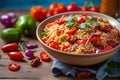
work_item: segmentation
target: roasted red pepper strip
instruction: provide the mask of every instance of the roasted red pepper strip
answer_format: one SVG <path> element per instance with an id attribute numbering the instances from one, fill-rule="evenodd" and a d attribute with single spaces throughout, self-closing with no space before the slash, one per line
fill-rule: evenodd
<path id="1" fill-rule="evenodd" d="M 35 58 L 30 61 L 30 65 L 33 67 L 37 67 L 41 62 L 40 63 L 40 59 L 41 58 L 37 57 Z"/>
<path id="2" fill-rule="evenodd" d="M 18 50 L 19 46 L 17 43 L 11 43 L 7 44 L 1 47 L 1 50 L 5 52 L 11 51 L 15 51 Z"/>
<path id="3" fill-rule="evenodd" d="M 104 52 L 109 50 L 113 48 L 111 45 L 109 45 L 105 47 L 103 51 Z"/>
<path id="4" fill-rule="evenodd" d="M 47 52 L 40 52 L 40 58 L 44 61 L 50 61 L 50 57 Z"/>
<path id="5" fill-rule="evenodd" d="M 20 69 L 20 65 L 16 62 L 13 62 L 8 65 L 8 69 L 11 71 L 18 71 Z"/>
<path id="6" fill-rule="evenodd" d="M 77 72 L 76 76 L 77 74 L 77 78 L 87 77 L 91 75 L 91 72 L 87 71 L 83 71 L 81 72 Z"/>

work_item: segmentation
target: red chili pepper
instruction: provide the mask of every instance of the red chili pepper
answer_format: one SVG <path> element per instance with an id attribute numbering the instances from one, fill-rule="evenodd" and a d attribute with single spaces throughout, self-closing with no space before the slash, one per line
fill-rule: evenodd
<path id="1" fill-rule="evenodd" d="M 33 67 L 37 67 L 41 62 L 40 63 L 40 58 L 39 57 L 35 57 L 37 58 L 32 59 L 30 63 L 31 66 Z"/>
<path id="2" fill-rule="evenodd" d="M 39 55 L 42 60 L 45 61 L 50 61 L 50 57 L 47 52 L 40 52 L 40 55 Z"/>
<path id="3" fill-rule="evenodd" d="M 113 48 L 111 45 L 106 46 L 103 50 L 103 52 L 107 51 Z"/>
<path id="4" fill-rule="evenodd" d="M 91 72 L 87 71 L 83 71 L 81 72 L 77 72 L 77 74 L 76 74 L 78 78 L 87 77 L 91 75 Z"/>
<path id="5" fill-rule="evenodd" d="M 8 69 L 11 71 L 18 71 L 20 69 L 20 65 L 16 62 L 13 62 L 8 65 Z"/>
<path id="6" fill-rule="evenodd" d="M 8 57 L 14 60 L 22 60 L 23 58 L 23 54 L 21 52 L 17 51 L 15 52 L 10 52 L 8 53 Z"/>
<path id="7" fill-rule="evenodd" d="M 11 51 L 15 51 L 18 50 L 19 46 L 17 43 L 10 43 L 8 44 L 7 44 L 3 46 L 2 46 L 1 50 L 5 52 Z"/>

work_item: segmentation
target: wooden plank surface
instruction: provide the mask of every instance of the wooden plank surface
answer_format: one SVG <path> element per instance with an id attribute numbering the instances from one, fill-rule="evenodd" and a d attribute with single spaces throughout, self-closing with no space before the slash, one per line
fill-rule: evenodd
<path id="1" fill-rule="evenodd" d="M 1 56 L 2 56 L 0 60 L 0 80 L 95 80 L 95 77 L 84 78 L 78 79 L 79 78 L 64 77 L 65 76 L 56 77 L 52 76 L 52 75 L 50 71 L 52 63 L 52 61 L 50 62 L 43 62 L 37 67 L 33 68 L 28 64 L 28 60 L 27 62 L 25 58 L 25 61 L 19 62 L 21 67 L 19 71 L 15 72 L 13 72 L 9 71 L 7 67 L 10 62 L 13 62 L 13 60 L 9 59 L 7 55 L 8 54 L 1 51 L 0 52 Z M 27 43 L 35 43 L 39 45 L 39 47 L 38 47 L 36 52 L 35 53 L 36 56 L 38 56 L 41 51 L 45 51 L 37 39 L 32 39 L 24 37 L 21 39 L 23 40 Z M 28 14 L 29 12 L 29 10 L 2 10 L 1 12 L 0 10 L 0 15 L 8 12 L 17 12 L 15 13 L 19 16 L 23 14 Z M 4 45 L 5 44 L 6 44 L 0 37 L 0 47 Z M 1 32 L 4 28 L 3 25 L 0 24 L 0 30 Z M 105 80 L 120 80 L 120 79 L 116 78 L 117 79 L 110 79 L 106 78 Z M 39 24 L 38 22 L 37 24 Z"/>

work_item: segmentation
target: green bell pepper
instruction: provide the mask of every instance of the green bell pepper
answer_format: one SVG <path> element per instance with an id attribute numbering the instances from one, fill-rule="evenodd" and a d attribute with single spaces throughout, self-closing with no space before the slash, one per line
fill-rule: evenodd
<path id="1" fill-rule="evenodd" d="M 31 36 L 35 34 L 36 30 L 36 23 L 32 16 L 28 14 L 26 15 L 24 15 L 20 16 L 16 22 L 16 27 L 19 31 L 20 30 L 21 33 L 26 36 Z"/>
<path id="2" fill-rule="evenodd" d="M 18 29 L 14 28 L 9 28 L 2 30 L 0 34 L 1 38 L 6 42 L 8 43 L 12 42 L 16 42 L 20 41 L 22 36 L 21 35 L 20 31 Z"/>

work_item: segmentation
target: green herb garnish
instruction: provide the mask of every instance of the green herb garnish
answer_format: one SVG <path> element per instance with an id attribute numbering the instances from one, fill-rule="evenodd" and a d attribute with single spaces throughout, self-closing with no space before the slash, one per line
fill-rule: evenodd
<path id="1" fill-rule="evenodd" d="M 64 25 L 67 27 L 72 26 L 73 27 L 77 26 L 77 23 L 75 22 L 68 22 Z"/>
<path id="2" fill-rule="evenodd" d="M 66 19 L 67 22 L 73 22 L 75 17 L 76 16 L 68 16 Z"/>
<path id="3" fill-rule="evenodd" d="M 62 42 L 65 41 L 65 38 L 60 38 L 60 39 Z"/>
<path id="4" fill-rule="evenodd" d="M 80 26 L 78 27 L 83 29 L 90 26 L 90 23 L 82 23 L 79 25 Z"/>

